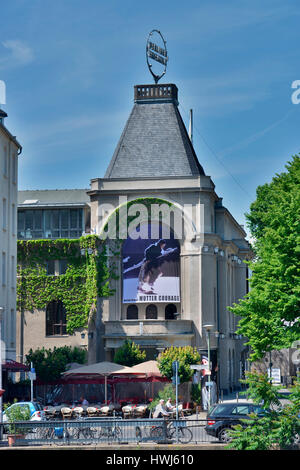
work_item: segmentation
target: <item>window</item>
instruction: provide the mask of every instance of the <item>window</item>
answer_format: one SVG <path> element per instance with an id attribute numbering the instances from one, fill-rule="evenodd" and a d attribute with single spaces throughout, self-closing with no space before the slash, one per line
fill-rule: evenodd
<path id="1" fill-rule="evenodd" d="M 135 305 L 129 305 L 127 308 L 127 319 L 129 320 L 133 320 L 138 319 L 138 307 Z"/>
<path id="2" fill-rule="evenodd" d="M 177 313 L 177 307 L 173 304 L 168 304 L 165 309 L 165 320 L 172 320 L 176 319 L 175 313 Z"/>
<path id="3" fill-rule="evenodd" d="M 47 209 L 43 210 L 39 209 L 22 209 L 18 210 L 18 238 L 24 238 L 77 238 L 81 236 L 83 231 L 83 209 L 75 208 L 77 209 Z"/>
<path id="4" fill-rule="evenodd" d="M 2 285 L 6 285 L 6 253 L 4 252 L 2 252 Z"/>
<path id="5" fill-rule="evenodd" d="M 7 147 L 4 147 L 4 165 L 3 170 L 4 176 L 8 176 L 8 158 Z"/>
<path id="6" fill-rule="evenodd" d="M 46 336 L 62 335 L 66 335 L 66 313 L 65 308 L 63 304 L 60 300 L 52 300 L 48 305 L 46 311 Z"/>
<path id="7" fill-rule="evenodd" d="M 252 412 L 260 416 L 262 416 L 266 415 L 267 411 L 259 406 L 252 406 Z"/>
<path id="8" fill-rule="evenodd" d="M 146 319 L 157 319 L 157 309 L 156 305 L 152 304 L 151 304 L 146 307 Z"/>
<path id="9" fill-rule="evenodd" d="M 11 287 L 13 288 L 15 287 L 16 273 L 15 258 L 13 255 L 11 258 Z"/>
<path id="10" fill-rule="evenodd" d="M 14 309 L 11 309 L 10 322 L 10 345 L 12 348 L 15 347 L 15 324 L 16 326 L 15 319 L 15 313 Z"/>
<path id="11" fill-rule="evenodd" d="M 68 267 L 68 263 L 67 260 L 59 260 L 59 274 L 61 275 L 66 273 Z"/>
<path id="12" fill-rule="evenodd" d="M 7 202 L 5 198 L 3 198 L 2 205 L 3 210 L 2 211 L 2 226 L 3 230 L 6 230 L 7 226 Z"/>
<path id="13" fill-rule="evenodd" d="M 232 414 L 237 415 L 248 415 L 250 413 L 249 406 L 245 405 L 243 406 L 238 406 L 233 409 Z"/>
<path id="14" fill-rule="evenodd" d="M 12 182 L 15 183 L 17 182 L 17 154 L 13 154 L 12 157 Z"/>
<path id="15" fill-rule="evenodd" d="M 12 222 L 12 234 L 15 235 L 15 220 L 16 216 L 15 211 L 15 204 L 12 204 L 11 212 Z"/>
<path id="16" fill-rule="evenodd" d="M 54 260 L 50 260 L 48 261 L 47 262 L 47 267 L 46 265 L 47 271 L 47 275 L 55 275 L 55 262 Z"/>

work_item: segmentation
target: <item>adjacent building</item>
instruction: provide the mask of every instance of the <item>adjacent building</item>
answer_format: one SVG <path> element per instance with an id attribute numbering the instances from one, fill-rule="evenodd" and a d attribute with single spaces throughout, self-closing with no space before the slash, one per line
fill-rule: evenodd
<path id="1" fill-rule="evenodd" d="M 67 245 L 64 240 L 70 239 L 74 240 L 90 233 L 90 207 L 87 189 L 67 189 L 63 190 L 27 190 L 18 192 L 18 240 L 26 242 L 45 240 L 51 250 L 51 241 L 60 240 Z M 60 295 L 53 295 L 50 301 L 45 304 L 44 308 L 35 308 L 31 310 L 22 308 L 22 289 L 19 289 L 19 308 L 16 325 L 17 347 L 17 357 L 20 362 L 24 362 L 27 354 L 30 349 L 34 350 L 43 348 L 50 349 L 62 346 L 77 346 L 87 349 L 88 345 L 88 337 L 86 328 L 80 328 L 73 334 L 68 334 L 66 326 L 66 310 Z M 69 267 L 69 261 L 64 257 L 57 256 L 42 260 L 45 264 L 45 272 L 55 283 L 55 278 L 65 275 L 66 271 Z M 23 282 L 21 269 L 18 276 L 18 283 Z M 22 264 L 19 260 L 19 268 Z"/>
<path id="2" fill-rule="evenodd" d="M 4 309 L 1 329 L 5 352 L 5 358 L 15 360 L 16 356 L 16 277 L 17 255 L 17 200 L 18 178 L 18 159 L 22 150 L 21 146 L 5 125 L 5 119 L 7 115 L 4 111 L 0 110 L 0 306 Z"/>

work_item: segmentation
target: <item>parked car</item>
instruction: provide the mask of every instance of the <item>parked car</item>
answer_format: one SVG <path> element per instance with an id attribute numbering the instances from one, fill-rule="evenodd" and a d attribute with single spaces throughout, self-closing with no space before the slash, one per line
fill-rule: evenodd
<path id="1" fill-rule="evenodd" d="M 236 424 L 243 424 L 241 420 L 245 419 L 249 419 L 249 414 L 254 413 L 259 416 L 263 416 L 266 414 L 266 410 L 257 405 L 246 402 L 235 402 L 233 403 L 223 403 L 213 406 L 210 410 L 207 416 L 207 424 L 205 427 L 206 432 L 211 436 L 217 437 L 219 441 L 225 443 L 231 440 L 229 432 Z"/>
<path id="2" fill-rule="evenodd" d="M 10 410 L 11 410 L 16 407 L 26 407 L 29 409 L 30 415 L 30 420 L 33 421 L 40 421 L 45 419 L 45 413 L 42 406 L 39 402 L 34 401 L 32 401 L 27 402 L 17 402 L 8 407 L 3 413 L 3 423 L 7 422 L 9 421 L 8 417 Z"/>

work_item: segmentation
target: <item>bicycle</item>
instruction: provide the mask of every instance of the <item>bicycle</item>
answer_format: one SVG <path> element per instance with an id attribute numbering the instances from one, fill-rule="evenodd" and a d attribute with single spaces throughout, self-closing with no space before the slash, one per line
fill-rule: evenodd
<path id="1" fill-rule="evenodd" d="M 116 440 L 120 441 L 121 440 L 123 436 L 122 431 L 120 427 L 116 425 L 113 426 L 111 425 L 107 426 L 104 426 L 100 427 L 99 434 L 99 439 L 103 438 L 107 438 L 109 440 Z"/>
<path id="2" fill-rule="evenodd" d="M 82 425 L 79 427 L 73 428 L 71 433 L 71 437 L 75 439 L 96 439 L 99 437 L 98 434 L 98 430 L 94 428 L 92 428 L 88 426 L 82 426 Z"/>
<path id="3" fill-rule="evenodd" d="M 164 439 L 173 440 L 177 440 L 181 443 L 185 444 L 190 442 L 193 437 L 192 431 L 186 427 L 186 421 L 165 421 L 165 423 L 160 426 L 153 426 L 150 431 L 150 436 L 153 440 L 158 442 Z"/>

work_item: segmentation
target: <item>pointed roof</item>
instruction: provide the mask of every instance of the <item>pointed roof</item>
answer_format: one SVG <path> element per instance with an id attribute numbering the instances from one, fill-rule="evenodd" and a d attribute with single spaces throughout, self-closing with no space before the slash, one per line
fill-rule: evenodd
<path id="1" fill-rule="evenodd" d="M 104 178 L 130 179 L 135 178 L 184 177 L 204 175 L 203 169 L 199 162 L 179 111 L 177 98 L 178 90 L 174 84 L 163 85 L 135 85 L 135 103 L 126 124 Z"/>

